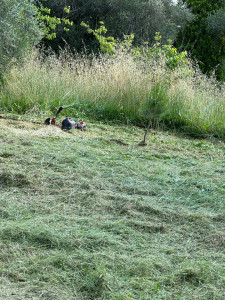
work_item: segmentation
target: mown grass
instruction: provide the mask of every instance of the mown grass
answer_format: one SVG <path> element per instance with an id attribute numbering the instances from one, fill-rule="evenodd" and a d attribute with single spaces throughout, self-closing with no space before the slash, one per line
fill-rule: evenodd
<path id="1" fill-rule="evenodd" d="M 80 299 L 225 299 L 224 240 L 224 222 L 225 168 L 224 143 L 218 140 L 196 140 L 152 130 L 148 137 L 148 146 L 139 148 L 138 143 L 143 139 L 144 130 L 130 126 L 111 126 L 100 123 L 88 123 L 88 129 L 85 133 L 80 131 L 64 132 L 56 127 L 47 127 L 22 121 L 0 120 L 0 204 L 0 299 L 12 300 L 17 299 Z"/>
<path id="2" fill-rule="evenodd" d="M 14 66 L 4 77 L 4 84 L 1 88 L 0 95 L 0 109 L 5 112 L 42 114 L 48 111 L 55 112 L 59 105 L 72 105 L 67 114 L 74 114 L 78 112 L 95 119 L 102 120 L 120 121 L 126 124 L 146 125 L 151 115 L 155 126 L 160 125 L 181 130 L 194 135 L 213 135 L 221 138 L 225 137 L 225 92 L 224 85 L 218 86 L 217 82 L 204 76 L 190 66 L 178 67 L 173 71 L 168 69 L 163 58 L 157 59 L 136 61 L 127 54 L 121 54 L 114 58 L 110 58 L 106 56 L 92 57 L 77 55 L 73 57 L 64 51 L 59 58 L 54 55 L 45 56 L 35 51 L 24 62 Z"/>

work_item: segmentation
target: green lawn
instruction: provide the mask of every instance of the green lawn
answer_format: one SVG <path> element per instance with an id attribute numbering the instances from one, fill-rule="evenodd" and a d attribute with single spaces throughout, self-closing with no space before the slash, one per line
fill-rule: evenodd
<path id="1" fill-rule="evenodd" d="M 138 143 L 143 139 L 144 131 L 140 128 L 129 126 L 112 126 L 99 123 L 88 123 L 88 131 L 63 132 L 58 128 L 17 121 L 0 119 L 0 277 L 0 299 L 9 300 L 35 299 L 58 300 L 111 299 L 115 300 L 148 299 L 225 299 L 225 212 L 224 208 L 225 192 L 225 143 L 219 140 L 198 140 L 153 130 L 148 134 L 146 147 L 139 147 Z"/>

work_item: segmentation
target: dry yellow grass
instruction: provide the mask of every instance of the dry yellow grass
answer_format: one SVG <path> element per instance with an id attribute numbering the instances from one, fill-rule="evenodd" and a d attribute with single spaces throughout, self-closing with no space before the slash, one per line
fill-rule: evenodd
<path id="1" fill-rule="evenodd" d="M 1 89 L 1 109 L 16 112 L 28 112 L 39 113 L 48 110 L 54 111 L 60 105 L 75 104 L 68 112 L 73 113 L 77 110 L 82 111 L 88 115 L 93 115 L 100 119 L 121 120 L 138 124 L 146 123 L 151 114 L 156 122 L 169 126 L 181 128 L 188 132 L 199 134 L 212 134 L 223 137 L 225 133 L 225 91 L 224 86 L 220 86 L 212 79 L 208 79 L 197 71 L 193 72 L 190 66 L 175 69 L 174 71 L 168 70 L 163 60 L 136 61 L 128 55 L 122 54 L 113 59 L 106 56 L 93 57 L 79 56 L 72 57 L 64 52 L 58 59 L 54 54 L 44 58 L 39 52 L 34 52 L 22 64 L 18 64 L 4 77 L 4 85 Z"/>

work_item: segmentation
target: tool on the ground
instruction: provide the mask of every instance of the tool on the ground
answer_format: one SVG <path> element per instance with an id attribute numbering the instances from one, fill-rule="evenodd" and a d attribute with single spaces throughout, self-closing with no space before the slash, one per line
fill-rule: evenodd
<path id="1" fill-rule="evenodd" d="M 51 119 L 52 118 L 48 118 L 45 120 L 45 124 L 48 125 L 56 125 L 56 119 L 58 115 L 63 109 L 63 108 L 64 107 L 60 106 L 55 116 L 56 117 L 54 117 Z"/>
<path id="2" fill-rule="evenodd" d="M 82 130 L 86 130 L 87 127 L 85 122 L 81 121 L 80 121 L 76 123 L 73 119 L 69 117 L 62 120 L 62 124 L 56 124 L 56 120 L 58 116 L 58 114 L 62 111 L 64 107 L 62 106 L 60 106 L 56 114 L 53 118 L 47 118 L 44 123 L 47 125 L 52 125 L 60 127 L 64 130 L 78 129 Z"/>

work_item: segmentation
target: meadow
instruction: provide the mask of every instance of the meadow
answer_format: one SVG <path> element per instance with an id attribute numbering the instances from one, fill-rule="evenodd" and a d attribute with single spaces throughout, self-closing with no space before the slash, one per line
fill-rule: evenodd
<path id="1" fill-rule="evenodd" d="M 54 113 L 60 105 L 71 106 L 67 113 L 80 118 L 88 116 L 95 120 L 110 121 L 141 126 L 146 126 L 150 117 L 154 127 L 177 129 L 188 134 L 198 136 L 216 136 L 220 138 L 225 138 L 225 88 L 223 83 L 219 84 L 213 77 L 208 78 L 190 64 L 178 67 L 172 70 L 167 67 L 164 57 L 149 59 L 143 57 L 136 60 L 127 53 L 120 53 L 114 58 L 106 55 L 90 56 L 77 54 L 73 55 L 68 51 L 62 51 L 60 57 L 50 53 L 46 56 L 41 51 L 34 51 L 20 63 L 16 64 L 3 78 L 4 85 L 0 88 L 0 107 L 2 111 L 14 113 L 39 115 L 48 112 Z"/>
<path id="2" fill-rule="evenodd" d="M 46 300 L 150 300 L 155 299 L 188 300 L 192 299 L 211 300 L 225 299 L 225 212 L 224 208 L 225 184 L 225 88 L 212 77 L 208 78 L 190 65 L 177 67 L 174 71 L 167 68 L 164 58 L 148 60 L 135 60 L 127 54 L 122 53 L 116 57 L 76 55 L 63 51 L 59 57 L 53 54 L 46 56 L 36 50 L 21 62 L 16 63 L 3 77 L 0 89 L 0 276 L 0 299 L 5 300 L 41 299 Z M 65 106 L 58 121 L 67 116 L 71 116 L 77 121 L 83 119 L 87 124 L 87 131 L 76 130 L 65 132 L 56 126 L 44 126 L 45 117 L 53 117 L 60 105 Z M 149 120 L 150 127 L 145 146 L 140 147 Z"/>
<path id="3" fill-rule="evenodd" d="M 129 125 L 108 125 L 101 122 L 88 122 L 88 130 L 65 132 L 58 127 L 35 124 L 25 121 L 19 120 L 0 119 L 0 223 L 0 299 L 8 300 L 37 299 L 53 300 L 116 299 L 126 300 L 137 299 L 182 299 L 222 300 L 225 296 L 225 243 L 224 229 L 225 214 L 224 210 L 225 180 L 225 144 L 217 139 L 193 139 L 189 137 L 151 129 L 147 137 L 147 146 L 143 147 L 137 146 L 143 137 L 144 129 Z"/>

